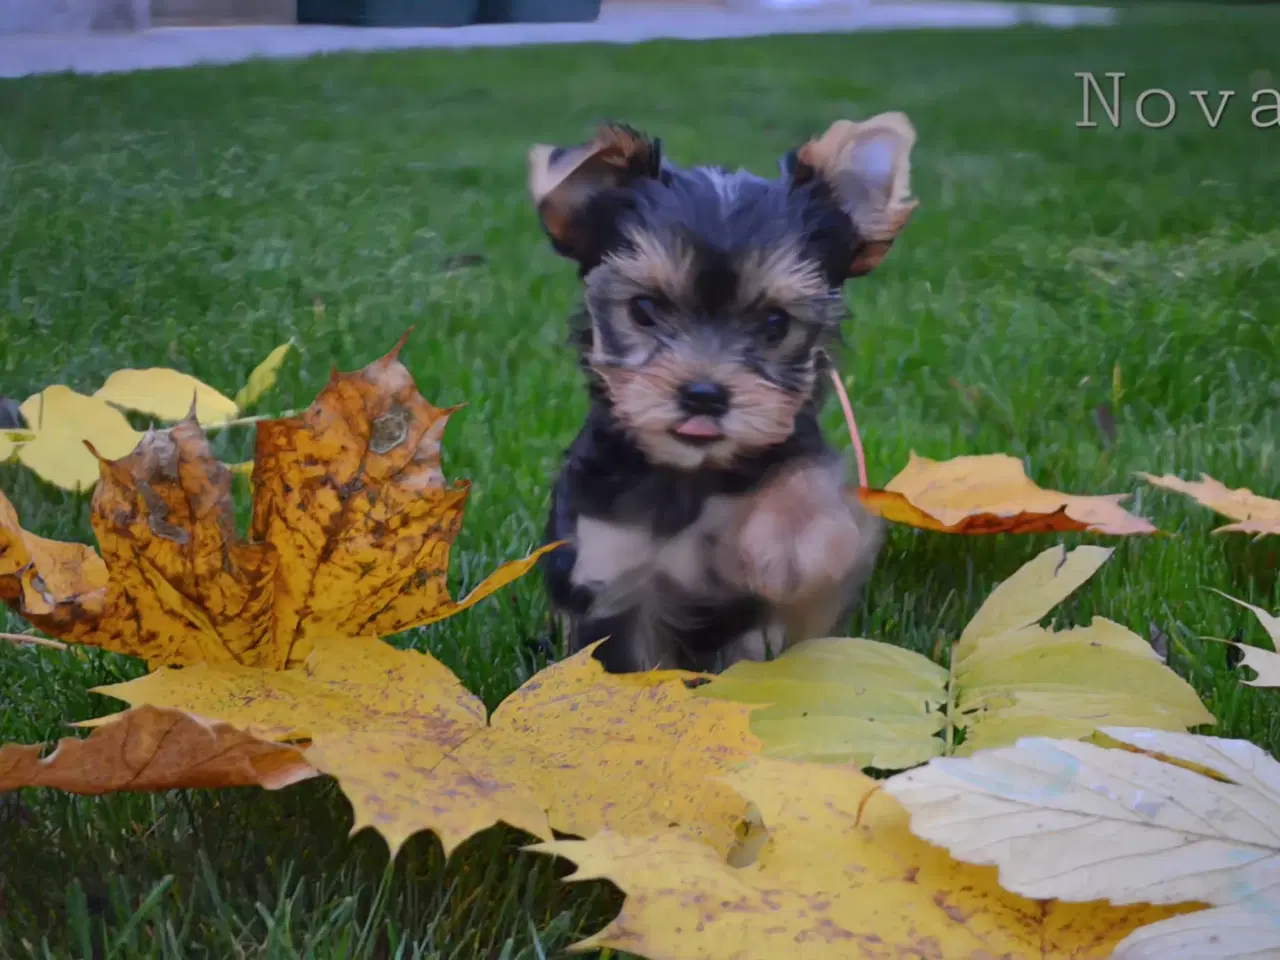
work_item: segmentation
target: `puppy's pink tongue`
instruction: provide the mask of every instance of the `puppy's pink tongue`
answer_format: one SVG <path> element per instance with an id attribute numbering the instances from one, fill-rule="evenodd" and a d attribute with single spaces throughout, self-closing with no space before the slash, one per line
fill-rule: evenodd
<path id="1" fill-rule="evenodd" d="M 694 416 L 676 427 L 674 432 L 678 435 L 692 438 L 707 439 L 720 437 L 723 433 L 713 418 L 706 416 Z"/>

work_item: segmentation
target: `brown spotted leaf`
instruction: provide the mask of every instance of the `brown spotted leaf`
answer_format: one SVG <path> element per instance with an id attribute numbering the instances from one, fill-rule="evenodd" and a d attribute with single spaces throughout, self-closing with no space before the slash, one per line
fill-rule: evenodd
<path id="1" fill-rule="evenodd" d="M 369 638 L 318 638 L 303 669 L 272 671 L 223 662 L 160 670 L 134 681 L 95 690 L 136 705 L 147 704 L 222 719 L 265 741 L 309 739 L 304 758 L 314 767 L 335 777 L 353 805 L 356 829 L 373 826 L 388 842 L 393 854 L 410 835 L 427 828 L 437 833 L 448 853 L 475 833 L 500 821 L 548 839 L 551 827 L 584 836 L 606 828 L 642 834 L 676 823 L 723 851 L 731 846 L 746 805 L 719 777 L 758 751 L 759 742 L 748 730 L 749 707 L 698 698 L 686 685 L 687 674 L 671 671 L 609 676 L 588 649 L 535 675 L 487 718 L 484 706 L 435 658 Z"/>
<path id="2" fill-rule="evenodd" d="M 440 467 L 440 444 L 450 410 L 435 409 L 418 392 L 407 369 L 397 359 L 398 348 L 355 374 L 335 374 L 310 407 L 298 416 L 261 422 L 252 472 L 254 496 L 250 536 L 246 540 L 235 531 L 231 472 L 213 458 L 201 428 L 192 417 L 165 431 L 149 431 L 131 454 L 115 461 L 103 460 L 90 514 L 103 559 L 76 545 L 41 546 L 45 562 L 100 585 L 102 562 L 108 575 L 104 593 L 71 603 L 56 589 L 47 591 L 49 612 L 37 607 L 19 587 L 31 548 L 14 517 L 0 519 L 0 599 L 45 617 L 32 622 L 56 637 L 142 657 L 152 664 L 234 663 L 278 669 L 303 663 L 316 636 L 385 635 L 442 619 L 470 606 L 529 571 L 542 551 L 501 567 L 460 602 L 447 592 L 448 553 L 461 525 L 468 485 L 447 483 Z"/>
<path id="3" fill-rule="evenodd" d="M 620 915 L 605 929 L 577 947 L 582 950 L 607 947 L 656 960 L 737 960 L 741 958 L 785 958 L 789 960 L 884 960 L 889 957 L 946 960 L 1065 958 L 1104 960 L 1126 935 L 1143 925 L 1192 910 L 1196 905 L 1112 907 L 1104 903 L 1046 903 L 1003 891 L 994 868 L 963 864 L 910 833 L 906 811 L 874 781 L 853 769 L 762 759 L 728 778 L 757 811 L 765 833 L 757 849 L 729 862 L 719 852 L 674 830 L 636 837 L 607 831 L 585 840 L 542 843 L 533 849 L 567 858 L 579 867 L 572 880 L 608 879 L 627 895 Z"/>

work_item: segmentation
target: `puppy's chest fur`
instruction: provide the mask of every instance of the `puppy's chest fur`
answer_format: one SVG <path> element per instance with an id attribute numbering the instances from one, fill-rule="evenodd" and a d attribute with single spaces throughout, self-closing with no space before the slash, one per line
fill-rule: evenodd
<path id="1" fill-rule="evenodd" d="M 572 651 L 609 637 L 597 654 L 609 670 L 638 670 L 657 666 L 717 671 L 737 659 L 760 659 L 783 648 L 796 614 L 734 584 L 731 567 L 743 509 L 776 470 L 803 459 L 819 460 L 830 456 L 815 423 L 805 417 L 789 442 L 731 471 L 682 472 L 654 466 L 599 413 L 592 415 L 572 447 L 555 487 L 547 538 L 568 543 L 545 558 L 544 573 L 552 602 L 567 627 Z"/>
<path id="2" fill-rule="evenodd" d="M 629 669 L 660 666 L 714 670 L 722 667 L 726 657 L 762 659 L 766 651 L 780 652 L 783 639 L 782 625 L 766 603 L 728 585 L 718 558 L 732 534 L 738 497 L 718 495 L 705 498 L 694 522 L 670 536 L 659 535 L 653 526 L 580 515 L 575 526 L 576 559 L 569 578 L 574 588 L 590 592 L 593 601 L 587 626 L 595 634 L 615 636 L 628 649 L 612 651 L 613 658 L 625 658 Z"/>

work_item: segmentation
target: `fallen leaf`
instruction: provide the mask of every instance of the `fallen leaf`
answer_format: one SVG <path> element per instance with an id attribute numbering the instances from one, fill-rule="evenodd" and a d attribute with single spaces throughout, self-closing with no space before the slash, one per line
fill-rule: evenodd
<path id="1" fill-rule="evenodd" d="M 334 375 L 312 405 L 297 417 L 259 422 L 253 470 L 254 496 L 250 539 L 274 545 L 282 573 L 274 586 L 276 665 L 303 660 L 312 636 L 388 635 L 448 618 L 523 576 L 554 543 L 499 568 L 460 601 L 450 599 L 446 581 L 450 548 L 460 528 L 469 485 L 465 480 L 447 486 L 440 465 L 441 440 L 452 409 L 436 409 L 420 395 L 408 370 L 396 358 L 400 347 L 355 374 Z"/>
<path id="2" fill-rule="evenodd" d="M 1280 654 L 1235 641 L 1226 641 L 1240 652 L 1240 662 L 1257 673 L 1255 679 L 1242 681 L 1247 685 L 1259 687 L 1280 687 Z M 1252 612 L 1268 634 L 1275 648 L 1280 649 L 1280 616 L 1273 615 L 1259 607 L 1247 603 L 1215 589 L 1215 592 Z M 0 563 L 4 562 L 0 554 Z"/>
<path id="3" fill-rule="evenodd" d="M 47 632 L 58 632 L 61 625 L 81 619 L 93 620 L 100 615 L 105 601 L 107 578 L 106 567 L 90 547 L 80 544 L 49 540 L 27 532 L 20 527 L 17 513 L 4 494 L 0 491 L 0 600 L 7 603 L 32 624 Z"/>
<path id="4" fill-rule="evenodd" d="M 1129 495 L 1077 496 L 1039 488 L 1027 476 L 1020 460 L 1006 455 L 961 456 L 947 461 L 934 461 L 911 452 L 909 463 L 883 490 L 863 489 L 856 492 L 867 511 L 897 523 L 952 534 L 1037 533 L 1063 531 L 1084 531 L 1121 536 L 1158 532 L 1151 523 L 1124 510 L 1119 503 Z"/>
<path id="5" fill-rule="evenodd" d="M 143 436 L 131 427 L 121 412 L 98 397 L 87 397 L 61 385 L 52 385 L 26 399 L 20 409 L 28 425 L 36 433 L 32 440 L 21 445 L 17 452 L 19 462 L 46 481 L 73 492 L 88 490 L 98 479 L 98 462 L 84 443 L 89 440 L 101 456 L 108 458 L 123 457 L 133 450 Z"/>
<path id="6" fill-rule="evenodd" d="M 1218 527 L 1214 532 L 1241 532 L 1259 534 L 1280 534 L 1280 500 L 1270 499 L 1256 494 L 1247 488 L 1231 489 L 1206 474 L 1197 482 L 1185 481 L 1172 475 L 1156 476 L 1139 471 L 1138 475 L 1152 485 L 1184 494 L 1206 507 L 1237 522 Z"/>
<path id="7" fill-rule="evenodd" d="M 944 742 L 939 736 L 948 722 L 945 710 L 949 671 L 917 653 L 891 644 L 862 639 L 822 638 L 799 644 L 768 663 L 739 661 L 696 691 L 707 698 L 762 705 L 751 716 L 751 730 L 763 741 L 765 755 L 821 763 L 855 763 L 860 767 L 894 770 L 915 766 L 944 751 Z"/>
<path id="8" fill-rule="evenodd" d="M 282 366 L 293 344 L 292 339 L 273 349 L 268 355 L 250 374 L 245 384 L 235 397 L 235 404 L 241 412 L 257 402 L 262 396 L 274 386 Z"/>
<path id="9" fill-rule="evenodd" d="M 702 700 L 685 687 L 686 674 L 670 671 L 608 675 L 588 650 L 543 670 L 503 702 L 487 721 L 484 706 L 444 666 L 426 654 L 394 648 L 373 638 L 317 639 L 303 670 L 269 671 L 222 662 L 158 670 L 140 679 L 94 690 L 136 705 L 148 704 L 220 719 L 263 739 L 310 739 L 305 760 L 335 777 L 353 805 L 356 830 L 371 826 L 387 839 L 393 856 L 407 837 L 426 828 L 438 833 L 447 853 L 471 835 L 500 821 L 548 839 L 551 828 L 586 836 L 603 828 L 643 834 L 676 822 L 722 851 L 731 847 L 745 807 L 738 795 L 715 778 L 758 751 L 745 707 Z M 104 717 L 88 725 L 115 722 Z"/>
<path id="10" fill-rule="evenodd" d="M 222 423 L 235 417 L 238 412 L 237 404 L 210 386 L 187 374 L 169 368 L 120 369 L 112 373 L 94 396 L 115 406 L 152 416 L 164 421 L 173 422 L 187 418 L 195 404 L 195 417 L 202 424 L 208 426 Z"/>
<path id="11" fill-rule="evenodd" d="M 90 516 L 109 575 L 103 606 L 67 608 L 65 617 L 38 626 L 59 638 L 141 657 L 153 665 L 228 662 L 279 668 L 304 662 L 315 636 L 387 635 L 436 621 L 464 610 L 527 572 L 548 547 L 498 569 L 459 602 L 447 590 L 448 553 L 461 524 L 467 484 L 447 485 L 440 468 L 440 442 L 450 411 L 434 408 L 418 393 L 409 372 L 396 358 L 397 349 L 359 372 L 334 376 L 310 407 L 297 417 L 260 422 L 253 472 L 253 519 L 247 540 L 236 533 L 229 470 L 213 458 L 199 423 L 189 418 L 165 431 L 150 431 L 129 456 L 103 462 Z"/>
<path id="12" fill-rule="evenodd" d="M 52 753 L 42 759 L 43 745 L 0 745 L 0 792 L 26 787 L 51 787 L 78 794 L 100 794 L 124 790 L 148 791 L 254 785 L 276 790 L 318 774 L 292 746 L 263 741 L 223 723 L 203 720 L 178 711 L 143 706 L 120 713 L 85 739 L 63 738 Z"/>
<path id="13" fill-rule="evenodd" d="M 276 664 L 272 633 L 274 596 L 279 569 L 278 553 L 270 542 L 241 540 L 235 528 L 230 473 L 212 457 L 203 431 L 194 419 L 186 419 L 167 431 L 149 431 L 129 457 L 101 463 L 101 476 L 91 503 L 91 520 L 107 571 L 107 596 L 100 616 L 76 622 L 58 637 L 140 657 L 152 664 L 189 664 L 227 660 L 250 664 Z"/>
<path id="14" fill-rule="evenodd" d="M 1249 957 L 1272 956 L 1280 947 L 1280 888 L 1275 880 L 1280 863 L 1280 764 L 1250 742 L 1134 728 L 1105 728 L 1101 733 L 1132 750 L 1036 737 L 967 758 L 935 759 L 924 767 L 891 777 L 884 787 L 909 810 L 912 832 L 968 863 L 997 865 L 1002 886 L 1023 896 L 1071 901 L 1106 899 L 1116 904 L 1202 902 L 1218 909 L 1162 921 L 1131 933 L 1116 946 L 1116 960 Z"/>
<path id="15" fill-rule="evenodd" d="M 1106 958 L 1115 944 L 1137 927 L 1193 908 L 1033 902 L 1001 889 L 993 869 L 961 864 L 911 834 L 904 809 L 873 780 L 847 767 L 818 767 L 777 760 L 760 760 L 728 779 L 758 811 L 767 834 L 746 866 L 733 867 L 716 851 L 673 830 L 644 837 L 606 831 L 586 840 L 542 843 L 531 849 L 571 860 L 579 867 L 571 881 L 608 879 L 627 895 L 619 917 L 574 950 L 611 948 L 657 960 L 708 960 L 768 957 L 795 959 L 927 957 L 931 960 L 972 960 L 979 957 Z"/>
<path id="16" fill-rule="evenodd" d="M 823 638 L 799 644 L 770 662 L 738 662 L 698 690 L 700 695 L 764 705 L 752 715 L 751 728 L 764 742 L 766 755 L 890 770 L 906 768 L 943 754 L 966 754 L 1032 734 L 1087 738 L 1101 725 L 1139 725 L 1178 730 L 1215 721 L 1188 683 L 1167 667 L 1145 640 L 1118 624 L 1098 616 L 1087 626 L 1052 632 L 1036 624 L 1095 573 L 1113 551 L 1086 545 L 1069 552 L 1058 545 L 1043 552 L 995 588 L 952 647 L 950 671 L 916 652 L 868 639 Z"/>

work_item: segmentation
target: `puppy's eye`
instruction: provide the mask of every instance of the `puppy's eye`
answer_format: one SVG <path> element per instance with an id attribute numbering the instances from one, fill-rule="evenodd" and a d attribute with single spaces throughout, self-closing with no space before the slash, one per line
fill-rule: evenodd
<path id="1" fill-rule="evenodd" d="M 764 338 L 767 343 L 776 345 L 784 340 L 790 328 L 791 318 L 785 311 L 773 310 L 767 316 L 764 323 Z"/>
<path id="2" fill-rule="evenodd" d="M 657 322 L 658 307 L 655 301 L 648 297 L 633 297 L 629 303 L 629 312 L 633 323 L 637 326 L 644 328 L 653 328 Z"/>

